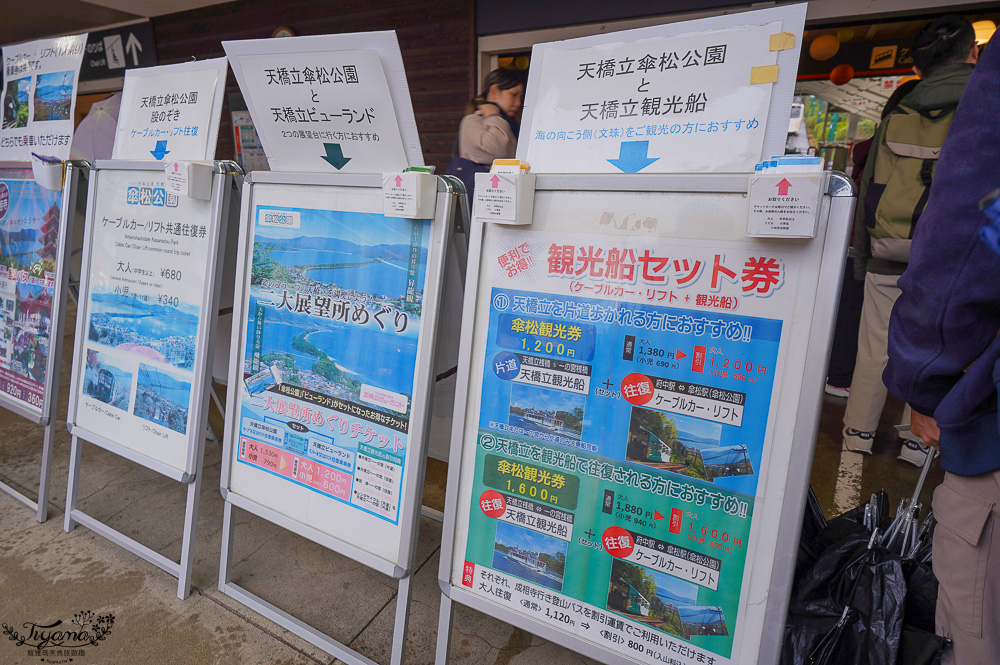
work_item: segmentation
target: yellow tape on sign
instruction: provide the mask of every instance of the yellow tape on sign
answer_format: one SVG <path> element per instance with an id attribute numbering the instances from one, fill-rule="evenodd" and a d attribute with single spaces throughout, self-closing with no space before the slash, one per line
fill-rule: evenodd
<path id="1" fill-rule="evenodd" d="M 779 51 L 794 48 L 795 44 L 795 37 L 793 33 L 787 32 L 780 32 L 770 36 L 769 41 L 769 51 Z"/>
<path id="2" fill-rule="evenodd" d="M 773 83 L 778 81 L 778 64 L 773 65 L 752 67 L 751 70 L 750 84 Z"/>

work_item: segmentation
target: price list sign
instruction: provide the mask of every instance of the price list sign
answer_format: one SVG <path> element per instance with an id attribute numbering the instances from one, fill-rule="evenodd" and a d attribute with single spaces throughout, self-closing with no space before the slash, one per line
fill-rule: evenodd
<path id="1" fill-rule="evenodd" d="M 718 248 L 700 241 L 648 238 L 640 239 L 494 228 L 484 262 L 488 331 L 481 351 L 483 365 L 464 557 L 456 563 L 468 592 L 643 663 L 731 663 L 752 542 L 751 531 L 785 336 L 784 315 L 795 294 L 796 257 L 777 249 Z"/>
<path id="2" fill-rule="evenodd" d="M 89 226 L 89 264 L 83 267 L 89 276 L 82 315 L 86 317 L 82 338 L 84 348 L 74 372 L 76 403 L 75 425 L 172 467 L 186 471 L 193 394 L 197 394 L 201 368 L 196 366 L 206 297 L 207 267 L 216 235 L 210 201 L 177 196 L 166 192 L 163 171 L 100 170 L 97 196 Z"/>

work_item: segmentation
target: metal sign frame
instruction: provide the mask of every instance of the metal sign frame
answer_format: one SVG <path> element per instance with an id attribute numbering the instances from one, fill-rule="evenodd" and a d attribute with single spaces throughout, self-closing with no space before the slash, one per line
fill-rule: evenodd
<path id="1" fill-rule="evenodd" d="M 56 266 L 55 286 L 53 291 L 49 345 L 49 356 L 44 379 L 43 405 L 39 413 L 27 408 L 0 394 L 0 406 L 44 428 L 44 434 L 37 501 L 33 501 L 11 486 L 0 481 L 0 490 L 35 510 L 37 521 L 41 523 L 47 519 L 50 476 L 56 426 L 61 363 L 65 324 L 65 309 L 69 277 L 69 256 L 72 244 L 73 227 L 79 195 L 89 175 L 89 165 L 85 162 L 68 162 L 62 193 L 57 248 L 58 262 Z M 0 169 L 32 170 L 29 163 L 0 162 Z"/>
<path id="2" fill-rule="evenodd" d="M 75 424 L 81 375 L 79 370 L 84 359 L 91 275 L 89 271 L 92 250 L 94 217 L 97 206 L 97 192 L 102 171 L 140 171 L 162 174 L 162 164 L 145 161 L 98 160 L 93 167 L 87 212 L 87 229 L 85 233 L 70 396 L 67 423 L 72 439 L 64 528 L 68 533 L 79 523 L 178 578 L 178 598 L 185 599 L 190 592 L 194 541 L 201 484 L 209 401 L 206 397 L 211 385 L 213 344 L 218 316 L 216 303 L 219 294 L 222 262 L 219 256 L 231 205 L 238 205 L 239 178 L 237 165 L 229 162 L 215 162 L 209 223 L 213 224 L 207 252 L 206 279 L 203 288 L 203 319 L 197 339 L 195 367 L 202 371 L 192 379 L 190 409 L 194 414 L 188 429 L 188 447 L 185 470 L 177 469 Z M 188 486 L 180 562 L 173 561 L 94 518 L 77 508 L 83 442 L 91 443 Z"/>
<path id="3" fill-rule="evenodd" d="M 262 184 L 322 186 L 333 188 L 365 188 L 382 192 L 381 174 L 348 175 L 278 172 L 255 172 L 248 177 L 242 204 L 243 217 L 238 248 L 237 287 L 234 302 L 234 336 L 240 341 L 232 345 L 221 480 L 221 489 L 225 502 L 219 585 L 222 592 L 341 660 L 352 665 L 377 665 L 372 660 L 233 582 L 231 578 L 235 531 L 234 508 L 240 508 L 398 581 L 391 665 L 399 665 L 403 662 L 414 573 L 413 566 L 421 508 L 434 381 L 436 346 L 435 332 L 438 327 L 446 255 L 451 241 L 453 186 L 447 181 L 438 177 L 435 214 L 431 222 L 421 319 L 421 328 L 415 360 L 408 457 L 401 484 L 400 539 L 397 560 L 390 561 L 367 551 L 360 545 L 342 540 L 313 526 L 293 519 L 253 498 L 241 495 L 229 488 L 234 462 L 234 438 L 239 435 L 241 414 L 236 398 L 241 381 L 247 334 L 243 325 L 246 316 L 250 244 L 254 234 L 254 185 Z"/>
<path id="4" fill-rule="evenodd" d="M 754 644 L 743 642 L 746 652 L 734 652 L 731 663 L 778 663 L 812 458 L 812 446 L 790 447 L 787 458 L 775 459 L 765 447 L 769 471 L 759 479 L 751 535 L 753 550 L 748 552 L 742 587 L 740 627 Z M 445 665 L 449 659 L 455 604 L 465 605 L 609 665 L 634 665 L 637 661 L 567 631 L 557 629 L 474 594 L 453 577 L 460 502 L 467 502 L 461 488 L 465 465 L 474 463 L 475 450 L 467 451 L 465 421 L 475 383 L 481 380 L 482 359 L 473 358 L 475 340 L 486 334 L 476 304 L 482 276 L 486 225 L 476 220 L 472 229 L 460 353 L 459 378 L 451 450 L 439 573 L 442 596 L 439 617 L 436 665 Z M 788 315 L 788 338 L 801 336 L 793 353 L 787 350 L 781 376 L 800 380 L 799 394 L 781 399 L 779 391 L 773 398 L 796 415 L 785 416 L 781 432 L 769 421 L 772 448 L 777 437 L 796 442 L 813 442 L 818 431 L 826 362 L 832 338 L 845 252 L 855 201 L 854 185 L 844 174 L 832 173 L 828 178 L 820 214 L 819 231 L 815 240 L 774 240 L 770 246 L 818 251 L 817 283 L 831 288 L 795 296 L 795 304 L 812 306 Z M 666 192 L 696 194 L 708 202 L 719 195 L 748 194 L 748 176 L 728 174 L 698 174 L 694 175 L 603 176 L 537 175 L 535 191 L 637 192 L 651 197 Z M 764 533 L 758 512 L 773 511 L 776 517 L 766 517 L 773 534 Z M 754 568 L 762 560 L 770 572 L 770 576 L 753 576 Z M 823 242 L 821 249 L 807 244 Z M 752 601 L 763 600 L 748 611 Z M 683 238 L 694 238 L 689 229 Z M 754 615 L 749 628 L 747 616 Z"/>

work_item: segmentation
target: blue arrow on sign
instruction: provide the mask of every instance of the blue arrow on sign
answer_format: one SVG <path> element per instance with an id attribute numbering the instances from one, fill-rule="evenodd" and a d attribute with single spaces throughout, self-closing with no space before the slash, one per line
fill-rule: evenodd
<path id="1" fill-rule="evenodd" d="M 153 156 L 156 160 L 162 160 L 166 155 L 171 152 L 167 149 L 167 140 L 158 140 L 156 146 L 155 150 L 150 151 Z"/>
<path id="2" fill-rule="evenodd" d="M 659 159 L 660 158 L 649 158 L 648 153 L 649 141 L 632 141 L 628 142 L 622 142 L 620 146 L 620 156 L 616 159 L 607 159 L 610 163 L 625 173 L 637 173 Z"/>
<path id="3" fill-rule="evenodd" d="M 344 157 L 340 144 L 323 143 L 327 154 L 322 156 L 322 158 L 339 171 L 341 169 L 352 159 Z"/>

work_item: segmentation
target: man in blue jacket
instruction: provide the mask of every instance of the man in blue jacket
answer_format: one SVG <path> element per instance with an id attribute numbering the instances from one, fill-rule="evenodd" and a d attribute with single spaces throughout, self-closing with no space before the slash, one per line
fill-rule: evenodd
<path id="1" fill-rule="evenodd" d="M 914 232 L 909 265 L 899 282 L 902 294 L 893 308 L 889 330 L 889 362 L 883 378 L 888 389 L 912 406 L 911 430 L 929 444 L 939 447 L 946 480 L 934 493 L 933 508 L 939 525 L 934 534 L 933 568 L 940 584 L 936 619 L 938 632 L 954 641 L 944 663 L 993 665 L 1000 662 L 1000 434 L 997 386 L 1000 376 L 1000 256 L 979 234 L 989 220 L 979 209 L 979 202 L 1000 184 L 1000 43 L 987 45 L 971 77 L 944 144 L 931 187 L 929 201 Z"/>

